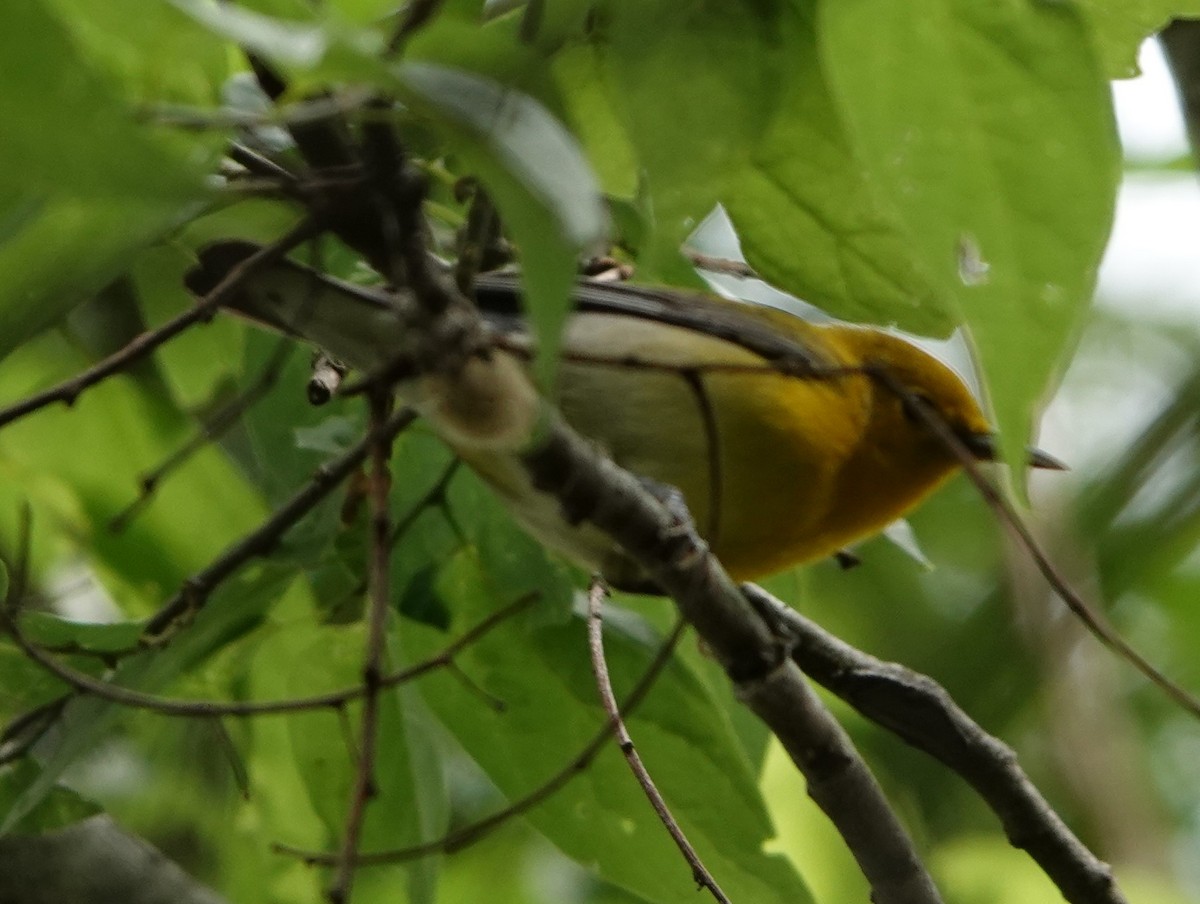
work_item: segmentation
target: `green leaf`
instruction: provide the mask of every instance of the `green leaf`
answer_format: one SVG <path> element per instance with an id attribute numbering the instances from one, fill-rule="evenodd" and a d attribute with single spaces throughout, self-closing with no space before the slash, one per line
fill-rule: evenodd
<path id="1" fill-rule="evenodd" d="M 882 0 L 852 0 L 820 5 L 818 29 L 820 50 L 843 116 L 877 187 L 906 225 L 925 272 L 954 297 L 976 343 L 1008 462 L 1023 473 L 1022 449 L 1030 433 L 1031 408 L 1058 369 L 1087 308 L 1112 219 L 1119 168 L 1119 154 L 1108 86 L 1093 52 L 1087 27 L 1070 6 L 1018 2 L 978 3 L 973 0 L 925 0 L 901 6 Z"/>
<path id="2" fill-rule="evenodd" d="M 135 16 L 128 8 L 118 36 L 112 19 L 72 0 L 50 3 L 15 0 L 0 13 L 0 80 L 7 86 L 0 99 L 0 115 L 6 123 L 4 141 L 0 143 L 0 271 L 6 275 L 0 294 L 0 357 L 48 325 L 122 272 L 132 253 L 161 237 L 188 214 L 188 200 L 203 195 L 205 180 L 219 156 L 224 139 L 216 133 L 182 135 L 139 122 L 127 96 L 129 85 L 136 82 L 143 98 L 169 96 L 173 98 L 210 96 L 215 84 L 214 43 L 203 46 L 192 33 L 188 52 L 171 56 L 171 75 L 164 74 L 164 57 L 155 64 L 136 52 L 151 46 L 163 54 L 170 42 L 153 40 L 168 24 L 154 10 Z"/>
<path id="3" fill-rule="evenodd" d="M 332 38 L 329 27 L 318 23 L 282 20 L 253 10 L 227 4 L 216 5 L 199 0 L 169 0 L 173 5 L 213 32 L 269 59 L 302 68 L 311 68 L 323 60 L 330 49 Z"/>
<path id="4" fill-rule="evenodd" d="M 69 789 L 56 784 L 36 807 L 28 812 L 8 829 L 9 833 L 33 835 L 45 833 L 73 824 L 102 811 L 100 807 Z M 0 813 L 8 812 L 28 786 L 38 781 L 41 771 L 31 759 L 25 758 L 0 768 Z"/>
<path id="5" fill-rule="evenodd" d="M 558 338 L 569 307 L 578 253 L 597 246 L 607 233 L 608 221 L 591 169 L 571 133 L 535 99 L 491 79 L 448 67 L 416 62 L 401 65 L 396 80 L 447 135 L 472 172 L 478 173 L 500 210 L 501 216 L 523 253 L 524 300 L 539 339 L 538 373 L 545 385 L 551 380 L 558 349 Z"/>
<path id="6" fill-rule="evenodd" d="M 6 725 L 12 719 L 27 713 L 60 697 L 68 689 L 60 681 L 31 660 L 6 637 L 0 641 L 0 686 L 4 692 L 0 697 L 0 725 Z"/>
<path id="7" fill-rule="evenodd" d="M 142 616 L 263 515 L 263 507 L 228 461 L 213 448 L 203 449 L 162 483 L 152 501 L 122 534 L 108 530 L 108 520 L 137 498 L 141 476 L 160 463 L 193 434 L 194 425 L 164 397 L 158 380 L 126 373 L 93 387 L 70 409 L 57 405 L 7 427 L 0 436 L 0 459 L 10 478 L 0 484 L 0 507 L 27 494 L 27 488 L 54 482 L 78 509 L 68 518 L 56 511 L 34 522 L 43 530 L 67 533 L 75 556 L 80 545 L 86 545 L 89 565 L 115 581 L 107 588 L 130 617 Z M 8 399 L 58 380 L 89 362 L 57 336 L 49 334 L 19 351 L 0 370 L 0 389 Z M 87 437 L 87 454 L 81 454 L 76 437 Z"/>
<path id="8" fill-rule="evenodd" d="M 355 774 L 354 751 L 359 743 L 361 702 L 353 702 L 342 712 L 326 709 L 294 714 L 257 729 L 250 762 L 253 789 L 263 799 L 264 839 L 280 840 L 310 848 L 334 848 L 341 838 Z M 362 850 L 378 850 L 419 843 L 445 833 L 449 817 L 439 744 L 420 701 L 406 686 L 381 693 L 372 798 L 366 811 Z M 334 626 L 314 624 L 316 613 L 307 592 L 292 594 L 294 606 L 279 615 L 282 624 L 265 632 L 247 668 L 257 698 L 292 698 L 362 683 L 365 624 Z M 431 900 L 441 862 L 428 857 L 410 864 L 365 872 L 361 879 L 390 888 L 394 898 L 396 884 L 406 874 L 414 902 Z"/>
<path id="9" fill-rule="evenodd" d="M 154 200 L 173 204 L 201 192 L 203 178 L 215 158 L 195 154 L 196 140 L 152 133 L 137 123 L 108 78 L 85 58 L 52 7 L 37 0 L 10 0 L 0 19 L 0 81 L 6 88 L 0 96 L 0 119 L 6 123 L 4 143 L 0 144 L 0 186 L 39 191 L 51 196 L 103 199 L 109 201 Z"/>
<path id="10" fill-rule="evenodd" d="M 722 200 L 729 172 L 739 168 L 767 128 L 777 98 L 785 48 L 778 38 L 778 4 L 771 2 L 710 2 L 683 5 L 667 2 L 611 4 L 605 30 L 601 71 L 610 78 L 613 103 L 620 113 L 646 179 L 646 187 L 656 220 L 652 243 L 639 263 L 645 278 L 673 280 L 687 275 L 679 249 L 683 240 L 717 201 Z"/>
<path id="11" fill-rule="evenodd" d="M 494 81 L 463 71 L 426 63 L 411 63 L 400 68 L 398 80 L 450 123 L 462 126 L 485 144 L 490 156 L 557 219 L 566 242 L 580 249 L 603 239 L 607 220 L 591 170 L 570 133 L 537 101 Z"/>
<path id="12" fill-rule="evenodd" d="M 265 611 L 284 592 L 292 578 L 290 571 L 264 565 L 254 577 L 239 576 L 229 581 L 213 596 L 192 625 L 167 647 L 124 659 L 111 676 L 114 684 L 147 692 L 160 691 L 236 638 L 241 637 L 259 623 Z M 11 830 L 43 803 L 67 768 L 92 750 L 122 711 L 120 707 L 96 697 L 80 697 L 69 702 L 61 718 L 54 743 L 47 747 L 42 769 L 36 777 L 20 789 L 0 812 L 0 835 Z"/>
<path id="13" fill-rule="evenodd" d="M 419 843 L 444 833 L 449 819 L 446 792 L 438 758 L 430 753 L 432 741 L 429 731 L 411 731 L 422 722 L 417 701 L 407 689 L 386 690 L 380 697 L 377 751 L 373 776 L 375 792 L 365 816 L 363 850 L 395 848 Z M 345 731 L 348 726 L 356 745 L 360 730 L 357 717 L 344 725 L 336 712 L 325 710 L 289 717 L 288 724 L 294 755 L 315 812 L 322 817 L 330 840 L 341 837 L 356 769 Z M 364 624 L 345 627 L 318 627 L 298 625 L 274 637 L 269 667 L 264 659 L 261 666 L 281 669 L 289 698 L 360 684 L 364 665 Z M 320 660 L 322 667 L 315 671 L 306 664 Z M 361 707 L 355 704 L 350 710 L 356 717 Z M 427 861 L 425 867 L 433 867 L 437 861 Z M 424 881 L 433 881 L 433 872 Z"/>
<path id="14" fill-rule="evenodd" d="M 503 713 L 484 707 L 476 695 L 442 673 L 421 685 L 426 701 L 490 778 L 511 799 L 527 794 L 567 765 L 604 723 L 586 653 L 583 618 L 550 624 L 536 612 L 502 626 L 459 658 L 459 665 L 481 689 L 505 703 Z M 676 817 L 719 883 L 733 899 L 761 902 L 810 900 L 803 884 L 785 860 L 762 853 L 762 845 L 773 833 L 757 788 L 755 776 L 720 706 L 709 697 L 706 686 L 678 661 L 668 667 L 628 725 L 638 749 Z M 603 878 L 653 902 L 694 902 L 695 889 L 685 864 L 613 744 L 584 771 L 525 817 L 567 855 L 584 864 L 593 864 Z M 655 652 L 655 634 L 630 613 L 612 612 L 606 624 L 606 654 L 619 695 L 626 695 Z M 498 603 L 485 588 L 492 584 L 473 555 L 463 552 L 444 568 L 439 592 L 455 601 L 455 612 L 476 617 Z M 424 628 L 407 633 L 425 636 Z"/>
<path id="15" fill-rule="evenodd" d="M 158 0 L 148 3 L 138 0 L 114 0 L 104 3 L 93 3 L 88 0 L 47 0 L 72 38 L 83 53 L 125 90 L 127 97 L 143 104 L 206 104 L 214 101 L 218 89 L 229 73 L 233 61 L 218 38 L 169 4 Z M 152 119 L 160 110 L 152 106 L 146 111 Z M 213 135 L 215 143 L 224 140 L 218 135 Z"/>
<path id="16" fill-rule="evenodd" d="M 910 238 L 893 213 L 879 202 L 843 126 L 821 67 L 812 22 L 795 4 L 780 18 L 791 61 L 780 77 L 783 89 L 765 134 L 757 141 L 744 165 L 731 173 L 730 186 L 723 202 L 734 223 L 746 258 L 763 278 L 843 319 L 895 325 L 918 333 L 947 334 L 954 323 L 952 298 L 926 276 L 917 261 Z"/>
<path id="17" fill-rule="evenodd" d="M 624 199 L 634 199 L 638 189 L 639 161 L 609 92 L 602 67 L 603 57 L 601 49 L 591 42 L 564 47 L 552 60 L 553 74 L 572 129 L 584 150 L 606 194 Z M 610 215 L 617 219 L 617 212 L 610 207 Z"/>
<path id="18" fill-rule="evenodd" d="M 10 232 L 0 239 L 0 270 L 5 277 L 0 287 L 0 358 L 34 335 L 60 320 L 66 313 L 90 297 L 125 270 L 133 253 L 165 235 L 177 225 L 184 211 L 142 201 L 138 195 L 125 199 L 91 199 L 43 198 L 34 206 L 27 197 L 0 213 Z"/>
<path id="19" fill-rule="evenodd" d="M 140 623 L 131 621 L 107 623 L 85 622 L 75 621 L 45 612 L 31 611 L 21 615 L 21 629 L 30 641 L 44 647 L 72 647 L 83 651 L 97 653 L 111 653 L 130 649 L 136 646 L 142 627 Z"/>
<path id="20" fill-rule="evenodd" d="M 443 671 L 426 676 L 418 687 L 431 709 L 506 796 L 513 800 L 533 790 L 569 763 L 605 723 L 584 643 L 584 620 L 566 609 L 573 591 L 566 575 L 533 540 L 515 530 L 510 518 L 478 480 L 466 474 L 452 484 L 451 515 L 465 534 L 455 549 L 429 548 L 425 561 L 439 564 L 435 593 L 454 617 L 447 634 L 417 623 L 404 623 L 401 636 L 412 661 L 426 657 L 499 607 L 534 589 L 539 594 L 533 607 L 495 628 L 455 659 L 471 683 L 505 705 L 501 713 L 485 705 L 478 692 Z M 809 901 L 804 885 L 784 859 L 763 854 L 762 843 L 773 834 L 751 765 L 710 685 L 678 657 L 668 667 L 629 724 L 636 744 L 674 813 L 723 887 L 736 901 Z M 696 892 L 685 866 L 613 744 L 587 768 L 526 818 L 569 857 L 597 869 L 602 877 L 649 901 L 692 901 Z M 613 607 L 606 621 L 606 654 L 619 698 L 628 693 L 657 650 L 657 633 L 636 614 Z M 433 515 L 421 532 L 437 530 Z"/>
<path id="21" fill-rule="evenodd" d="M 590 84 L 609 82 L 611 105 L 619 112 L 645 181 L 647 204 L 655 219 L 652 237 L 638 263 L 642 277 L 676 282 L 696 279 L 678 252 L 683 240 L 718 201 L 725 206 L 737 230 L 747 259 L 765 279 L 841 318 L 898 324 L 917 331 L 947 332 L 951 323 L 947 296 L 921 271 L 904 229 L 887 206 L 881 205 L 847 136 L 818 61 L 810 12 L 798 4 L 742 0 L 736 3 L 673 4 L 660 2 L 616 5 Z M 611 139 L 600 141 L 584 128 L 593 158 L 606 156 Z M 578 90 L 579 77 L 565 87 Z"/>

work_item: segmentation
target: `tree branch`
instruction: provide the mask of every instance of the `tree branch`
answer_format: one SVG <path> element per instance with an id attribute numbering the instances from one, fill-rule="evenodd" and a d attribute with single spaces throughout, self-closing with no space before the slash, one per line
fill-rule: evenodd
<path id="1" fill-rule="evenodd" d="M 954 770 L 974 789 L 998 817 L 1011 844 L 1028 852 L 1071 904 L 1126 904 L 1126 899 L 1116 885 L 1108 865 L 1096 858 L 1071 832 L 1021 769 L 1013 751 L 974 722 L 934 680 L 897 664 L 880 661 L 837 638 L 754 584 L 743 588 L 794 636 L 793 661 L 808 675 L 870 719 Z"/>
<path id="2" fill-rule="evenodd" d="M 569 520 L 586 520 L 605 531 L 675 600 L 683 617 L 694 626 L 736 686 L 739 697 L 769 726 L 808 781 L 811 793 L 843 837 L 870 883 L 875 904 L 941 901 L 910 840 L 869 771 L 836 722 L 807 687 L 798 668 L 788 659 L 778 640 L 691 528 L 683 526 L 632 476 L 556 421 L 542 442 L 522 457 L 536 486 L 559 499 Z"/>
<path id="3" fill-rule="evenodd" d="M 62 402 L 70 407 L 85 390 L 119 372 L 191 326 L 210 319 L 216 311 L 238 288 L 248 276 L 280 259 L 288 252 L 316 234 L 319 228 L 307 217 L 278 240 L 261 248 L 229 271 L 202 302 L 158 327 L 140 334 L 122 348 L 90 368 L 57 385 L 0 410 L 0 428 L 51 404 Z"/>
<path id="4" fill-rule="evenodd" d="M 430 262 L 421 210 L 422 189 L 419 177 L 402 162 L 378 175 L 385 180 L 371 209 L 381 216 L 358 219 L 358 241 L 370 230 L 371 260 L 381 261 L 386 275 L 402 264 L 406 287 L 419 309 L 419 316 L 403 318 L 422 355 L 403 364 L 419 366 L 435 399 L 426 408 L 437 430 L 466 447 L 518 455 L 534 486 L 559 500 L 569 520 L 590 522 L 611 537 L 676 601 L 684 618 L 697 628 L 749 705 L 783 741 L 793 759 L 820 788 L 824 807 L 850 846 L 872 886 L 876 904 L 929 904 L 940 900 L 912 845 L 872 777 L 830 715 L 822 710 L 779 643 L 692 529 L 683 527 L 637 480 L 571 431 L 530 386 L 526 374 L 512 357 L 493 353 L 489 336 L 471 302 Z M 824 365 L 805 359 L 805 350 L 764 331 L 748 340 L 769 345 L 768 361 L 787 361 L 798 367 Z M 868 801 L 873 814 L 888 814 L 867 824 L 858 816 Z M 813 753 L 837 750 L 836 769 L 830 771 L 831 759 L 813 759 Z"/>

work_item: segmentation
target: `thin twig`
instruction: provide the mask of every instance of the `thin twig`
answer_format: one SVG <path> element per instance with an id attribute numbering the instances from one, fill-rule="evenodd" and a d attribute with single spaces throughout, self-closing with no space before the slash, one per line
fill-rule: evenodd
<path id="1" fill-rule="evenodd" d="M 433 485 L 415 502 L 411 505 L 406 513 L 397 520 L 388 541 L 393 549 L 400 543 L 422 514 L 433 505 L 445 504 L 446 490 L 461 464 L 461 460 L 456 457 L 449 462 Z M 338 608 L 367 590 L 367 582 L 363 581 L 354 587 L 340 602 Z M 455 533 L 461 537 L 462 532 L 451 516 L 447 506 L 445 515 Z"/>
<path id="2" fill-rule="evenodd" d="M 399 22 L 388 42 L 385 52 L 385 58 L 395 56 L 399 54 L 407 40 L 435 14 L 442 5 L 443 0 L 410 0 L 403 11 Z"/>
<path id="3" fill-rule="evenodd" d="M 228 158 L 249 172 L 266 180 L 277 184 L 281 187 L 297 187 L 300 181 L 298 176 L 283 166 L 254 150 L 242 144 L 236 142 L 231 144 L 227 152 Z"/>
<path id="4" fill-rule="evenodd" d="M 148 710 L 163 716 L 194 718 L 209 717 L 251 717 L 287 714 L 324 709 L 342 709 L 347 703 L 365 696 L 366 687 L 362 684 L 310 696 L 264 701 L 182 700 L 167 698 L 108 682 L 66 665 L 29 640 L 20 628 L 19 622 L 0 615 L 0 624 L 26 656 L 74 691 L 12 720 L 0 736 L 0 748 L 8 756 L 8 750 L 2 746 L 31 726 L 38 726 L 39 735 L 50 726 L 39 726 L 39 719 L 56 716 L 75 694 L 87 694 L 125 707 Z M 408 682 L 435 670 L 450 665 L 462 650 L 476 642 L 498 625 L 528 607 L 537 598 L 537 594 L 526 594 L 515 602 L 490 615 L 431 657 L 383 676 L 378 681 L 378 688 L 386 689 Z"/>
<path id="5" fill-rule="evenodd" d="M 370 93 L 362 89 L 347 88 L 336 94 L 303 99 L 286 105 L 276 105 L 268 111 L 255 111 L 193 107 L 181 105 L 147 105 L 133 112 L 140 121 L 187 131 L 246 129 L 258 129 L 269 126 L 283 127 L 324 121 L 333 116 L 359 111 L 367 102 Z"/>
<path id="6" fill-rule="evenodd" d="M 719 903 L 730 904 L 730 901 L 704 864 L 675 819 L 640 757 L 624 722 L 613 691 L 603 647 L 602 606 L 608 591 L 602 579 L 594 576 L 588 594 L 588 642 L 593 671 L 601 700 L 614 736 L 626 761 L 659 819 L 665 827 L 691 869 L 694 880 L 699 888 L 706 888 Z"/>
<path id="7" fill-rule="evenodd" d="M 400 863 L 441 853 L 450 854 L 474 844 L 511 819 L 526 813 L 549 798 L 587 768 L 612 739 L 612 720 L 603 725 L 576 757 L 562 769 L 535 790 L 488 817 L 438 838 L 409 848 L 363 854 L 359 854 L 357 862 L 360 866 Z M 686 623 L 679 619 L 644 674 L 619 709 L 627 717 L 636 710 L 671 657 L 686 627 Z M 305 850 L 276 842 L 273 848 L 276 852 L 298 857 L 312 865 L 330 865 L 335 862 L 336 854 Z"/>
<path id="8" fill-rule="evenodd" d="M 370 434 L 334 460 L 320 467 L 310 481 L 266 519 L 258 528 L 229 547 L 205 568 L 186 580 L 179 592 L 152 616 L 144 629 L 142 643 L 147 646 L 160 644 L 169 630 L 186 617 L 193 616 L 204 604 L 215 588 L 245 563 L 256 557 L 269 554 L 285 533 L 339 485 L 362 463 L 375 436 Z M 403 409 L 394 414 L 384 427 L 383 437 L 390 439 L 417 419 L 414 411 Z"/>
<path id="9" fill-rule="evenodd" d="M 377 792 L 374 775 L 380 712 L 380 696 L 390 590 L 390 522 L 389 507 L 391 440 L 384 434 L 393 398 L 390 392 L 380 389 L 370 395 L 370 444 L 371 470 L 369 496 L 371 522 L 370 537 L 370 597 L 363 671 L 364 693 L 360 723 L 360 739 L 357 765 L 350 803 L 346 814 L 336 872 L 326 896 L 333 904 L 344 904 L 350 899 L 366 808 Z"/>
<path id="10" fill-rule="evenodd" d="M 90 368 L 57 385 L 0 410 L 0 428 L 51 404 L 61 403 L 71 406 L 85 390 L 124 369 L 191 326 L 210 319 L 229 295 L 236 291 L 248 276 L 283 257 L 286 253 L 316 234 L 320 230 L 313 220 L 305 218 L 276 241 L 259 249 L 230 270 L 205 298 L 192 308 L 154 329 L 141 333 L 122 348 Z"/>
<path id="11" fill-rule="evenodd" d="M 1089 605 L 1061 574 L 1048 557 L 1023 520 L 997 487 L 985 477 L 971 453 L 938 414 L 914 396 L 885 372 L 874 370 L 870 375 L 906 402 L 922 421 L 957 458 L 968 476 L 986 502 L 1024 548 L 1046 581 L 1070 610 L 1098 640 L 1134 667 L 1183 709 L 1193 716 L 1200 718 L 1200 700 L 1169 678 L 1126 641 L 1101 612 Z"/>
<path id="12" fill-rule="evenodd" d="M 732 276 L 744 279 L 758 278 L 757 272 L 745 262 L 737 260 L 712 256 L 686 248 L 684 254 L 694 266 L 707 272 Z"/>
<path id="13" fill-rule="evenodd" d="M 123 532 L 129 524 L 152 500 L 166 477 L 185 463 L 194 455 L 227 431 L 251 408 L 269 392 L 276 382 L 283 366 L 296 346 L 290 337 L 282 337 L 268 361 L 253 383 L 206 419 L 197 432 L 187 441 L 139 479 L 139 494 L 133 501 L 109 520 L 108 527 L 113 534 Z"/>

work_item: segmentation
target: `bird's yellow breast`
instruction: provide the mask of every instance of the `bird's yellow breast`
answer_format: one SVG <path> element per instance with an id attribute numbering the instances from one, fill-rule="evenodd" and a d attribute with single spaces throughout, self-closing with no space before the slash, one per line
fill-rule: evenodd
<path id="1" fill-rule="evenodd" d="M 861 374 L 824 379 L 801 379 L 772 372 L 758 356 L 728 342 L 681 328 L 623 316 L 584 314 L 573 317 L 564 339 L 565 360 L 560 371 L 557 402 L 568 423 L 600 444 L 617 463 L 641 476 L 681 490 L 697 526 L 731 574 L 742 580 L 836 551 L 848 538 L 828 532 L 841 468 L 862 440 L 870 386 Z M 545 541 L 601 568 L 612 561 L 609 541 L 587 528 L 565 529 L 556 512 L 528 488 L 520 471 L 497 461 L 469 457 L 469 463 L 500 490 L 513 510 Z"/>

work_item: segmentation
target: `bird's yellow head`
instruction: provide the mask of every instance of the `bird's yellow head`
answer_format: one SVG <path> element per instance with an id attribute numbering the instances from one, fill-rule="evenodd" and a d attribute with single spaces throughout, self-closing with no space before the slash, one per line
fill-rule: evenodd
<path id="1" fill-rule="evenodd" d="M 840 481 L 840 531 L 851 537 L 877 530 L 909 511 L 957 470 L 959 463 L 953 451 L 935 433 L 915 409 L 918 404 L 943 421 L 977 459 L 990 459 L 992 430 L 980 406 L 962 379 L 943 363 L 903 338 L 875 329 L 838 325 L 830 328 L 832 339 L 845 350 L 845 359 L 863 367 L 870 401 L 861 441 L 843 469 Z"/>

